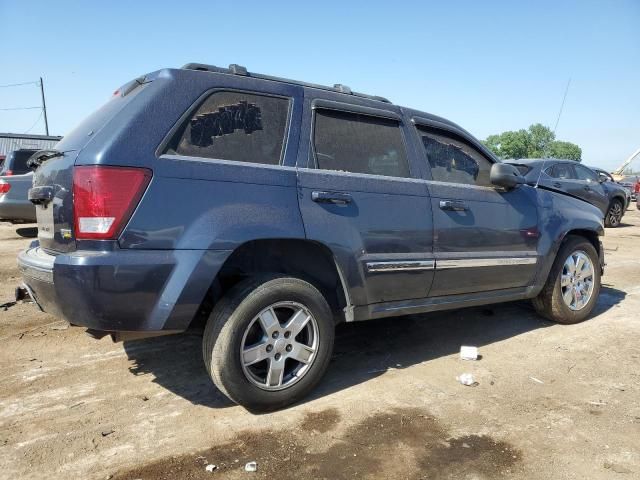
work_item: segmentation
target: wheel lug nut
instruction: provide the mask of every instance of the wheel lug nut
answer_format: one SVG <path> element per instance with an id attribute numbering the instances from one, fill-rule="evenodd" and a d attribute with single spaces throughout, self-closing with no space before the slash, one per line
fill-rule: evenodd
<path id="1" fill-rule="evenodd" d="M 280 360 L 281 356 L 280 352 L 279 354 L 278 352 L 275 356 L 275 360 Z"/>
<path id="2" fill-rule="evenodd" d="M 273 350 L 273 346 L 271 345 L 267 345 L 266 350 L 267 352 L 271 352 Z"/>
<path id="3" fill-rule="evenodd" d="M 290 344 L 286 346 L 286 350 L 287 352 L 291 352 L 292 350 L 292 345 Z"/>
<path id="4" fill-rule="evenodd" d="M 284 335 L 285 338 L 289 338 L 291 334 L 291 332 L 290 331 L 286 331 Z"/>
<path id="5" fill-rule="evenodd" d="M 276 339 L 277 337 L 278 339 L 279 334 L 278 330 L 277 332 L 276 330 L 274 333 L 273 331 L 272 338 Z"/>

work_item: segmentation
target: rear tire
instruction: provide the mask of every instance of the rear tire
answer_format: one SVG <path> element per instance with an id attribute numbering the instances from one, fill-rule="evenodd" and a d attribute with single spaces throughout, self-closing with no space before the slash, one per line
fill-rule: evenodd
<path id="1" fill-rule="evenodd" d="M 614 199 L 611 203 L 605 217 L 605 227 L 614 228 L 619 226 L 624 212 L 624 208 L 622 204 L 619 200 Z"/>
<path id="2" fill-rule="evenodd" d="M 550 320 L 564 324 L 574 324 L 585 320 L 591 313 L 597 302 L 600 289 L 601 272 L 598 253 L 591 243 L 582 237 L 570 236 L 564 243 L 559 250 L 544 287 L 538 296 L 532 300 L 535 309 L 542 316 Z M 567 266 L 572 256 L 574 263 L 584 262 L 581 270 L 587 268 L 587 258 L 591 266 L 591 287 L 585 287 L 588 279 L 571 271 Z M 590 294 L 585 302 L 584 292 Z M 576 257 L 579 261 L 575 262 Z"/>
<path id="3" fill-rule="evenodd" d="M 214 383 L 228 398 L 252 411 L 267 411 L 281 408 L 297 401 L 305 396 L 313 389 L 323 376 L 330 360 L 334 341 L 334 324 L 331 309 L 322 294 L 311 284 L 297 278 L 274 275 L 246 280 L 233 287 L 214 308 L 205 327 L 203 342 L 203 355 L 206 368 Z"/>

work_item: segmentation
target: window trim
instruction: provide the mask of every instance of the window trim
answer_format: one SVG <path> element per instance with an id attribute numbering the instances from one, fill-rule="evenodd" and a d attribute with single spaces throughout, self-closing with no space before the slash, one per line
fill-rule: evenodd
<path id="1" fill-rule="evenodd" d="M 483 158 L 489 162 L 491 166 L 497 162 L 488 156 L 473 143 L 467 139 L 460 131 L 452 127 L 444 128 L 445 124 L 433 121 L 428 121 L 419 117 L 412 117 L 412 121 L 416 136 L 417 134 L 420 151 L 423 157 L 419 161 L 424 161 L 428 172 L 429 177 L 428 181 L 448 185 L 470 187 L 487 190 L 495 191 L 495 187 L 488 185 L 481 185 L 465 183 L 443 181 L 434 179 L 431 167 L 429 163 L 425 146 L 420 134 L 420 127 L 430 130 L 437 135 L 441 135 L 464 144 L 478 153 Z"/>
<path id="2" fill-rule="evenodd" d="M 392 111 L 371 107 L 346 103 L 319 98 L 315 98 L 311 103 L 311 108 L 313 112 L 317 109 L 343 111 L 347 113 L 351 113 L 383 118 L 394 120 L 402 124 L 402 116 Z"/>
<path id="3" fill-rule="evenodd" d="M 290 96 L 262 92 L 254 90 L 219 87 L 214 87 L 203 92 L 178 119 L 167 133 L 154 152 L 157 159 L 161 158 L 166 155 L 174 156 L 187 159 L 197 159 L 200 161 L 212 161 L 221 160 L 232 162 L 236 164 L 259 165 L 265 165 L 274 167 L 283 166 L 289 144 L 290 127 L 292 122 L 294 97 Z M 288 107 L 285 127 L 279 162 L 276 164 L 267 164 L 256 162 L 245 162 L 234 160 L 195 156 L 167 152 L 168 145 L 180 129 L 204 103 L 211 95 L 223 92 L 251 94 L 258 96 L 280 98 L 288 101 Z"/>
<path id="4" fill-rule="evenodd" d="M 314 99 L 311 103 L 310 148 L 310 153 L 313 161 L 311 165 L 308 165 L 308 169 L 336 174 L 372 177 L 377 179 L 394 180 L 420 180 L 413 171 L 409 146 L 405 133 L 404 124 L 402 116 L 391 111 L 369 107 L 350 104 L 322 99 Z M 385 120 L 389 120 L 397 122 L 401 137 L 402 145 L 404 149 L 409 176 L 407 177 L 380 175 L 371 173 L 353 172 L 338 170 L 331 170 L 319 168 L 315 143 L 315 134 L 316 112 L 319 110 L 324 110 L 343 113 L 368 116 Z"/>
<path id="5" fill-rule="evenodd" d="M 459 137 L 462 142 L 467 144 L 476 150 L 491 163 L 500 163 L 500 160 L 493 155 L 483 144 L 462 129 L 437 120 L 414 115 L 415 116 L 410 117 L 416 131 L 419 126 L 445 132 L 445 134 L 451 134 Z"/>

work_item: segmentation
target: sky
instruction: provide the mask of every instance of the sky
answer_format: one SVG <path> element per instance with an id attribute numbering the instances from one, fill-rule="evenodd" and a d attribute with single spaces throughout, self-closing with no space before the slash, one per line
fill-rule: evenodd
<path id="1" fill-rule="evenodd" d="M 117 87 L 144 73 L 194 62 L 225 66 L 236 62 L 251 71 L 329 85 L 342 82 L 356 91 L 385 96 L 394 103 L 423 110 L 453 120 L 479 138 L 540 123 L 554 127 L 568 81 L 570 85 L 556 133 L 558 139 L 577 143 L 583 150 L 583 163 L 613 170 L 640 146 L 640 0 L 576 1 L 419 1 L 316 2 L 188 1 L 126 1 L 92 2 L 0 0 L 0 85 L 44 80 L 50 134 L 63 135 L 108 99 Z M 39 109 L 11 110 L 7 108 L 41 106 L 39 85 L 0 88 L 0 132 L 45 133 Z"/>

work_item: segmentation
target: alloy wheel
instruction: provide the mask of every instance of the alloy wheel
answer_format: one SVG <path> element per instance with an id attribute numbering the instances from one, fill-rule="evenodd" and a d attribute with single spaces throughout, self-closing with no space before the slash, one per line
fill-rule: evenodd
<path id="1" fill-rule="evenodd" d="M 615 202 L 610 209 L 608 213 L 609 223 L 612 226 L 617 226 L 620 222 L 622 215 L 622 207 L 619 202 Z"/>
<path id="2" fill-rule="evenodd" d="M 319 333 L 317 321 L 305 306 L 294 302 L 278 302 L 264 309 L 252 319 L 244 333 L 240 352 L 242 369 L 246 377 L 251 383 L 264 390 L 274 391 L 286 389 L 301 380 L 308 371 L 316 357 L 319 340 Z"/>
<path id="3" fill-rule="evenodd" d="M 564 263 L 561 275 L 561 281 L 562 297 L 565 303 L 571 310 L 578 311 L 584 308 L 589 302 L 593 293 L 594 285 L 594 267 L 592 262 L 588 255 L 583 251 L 576 251 L 571 253 Z"/>

